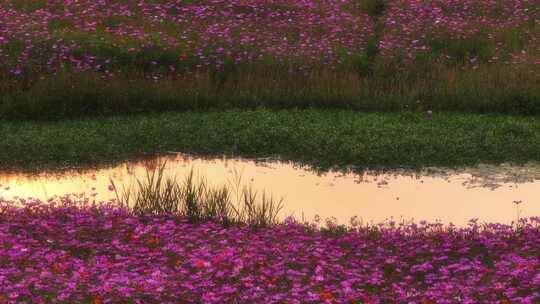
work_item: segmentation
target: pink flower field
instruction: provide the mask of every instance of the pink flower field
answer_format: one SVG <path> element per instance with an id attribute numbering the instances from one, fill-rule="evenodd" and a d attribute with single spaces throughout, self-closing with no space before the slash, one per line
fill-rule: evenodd
<path id="1" fill-rule="evenodd" d="M 401 224 L 390 222 L 379 226 L 323 229 L 290 220 L 272 227 L 258 228 L 241 225 L 226 226 L 214 221 L 191 223 L 184 218 L 166 215 L 136 216 L 112 204 L 93 205 L 65 197 L 59 202 L 41 202 L 33 199 L 16 202 L 0 201 L 0 303 L 536 303 L 540 302 L 540 218 L 531 218 L 511 227 L 497 224 L 481 225 L 472 220 L 468 228 L 443 227 L 439 224 Z"/>
<path id="2" fill-rule="evenodd" d="M 226 65 L 277 62 L 288 62 L 306 68 L 317 66 L 329 69 L 350 64 L 351 60 L 367 56 L 367 47 L 377 47 L 380 52 L 378 60 L 389 63 L 396 59 L 412 63 L 420 57 L 429 56 L 432 61 L 462 62 L 472 65 L 498 62 L 539 64 L 539 41 L 540 4 L 538 0 L 509 0 L 503 1 L 481 0 L 426 1 L 408 0 L 272 0 L 193 1 L 49 0 L 1 0 L 0 5 L 0 57 L 4 63 L 2 69 L 14 77 L 55 70 L 68 66 L 78 71 L 98 71 L 111 75 L 120 67 L 132 66 L 154 72 L 155 77 L 186 70 L 223 69 Z M 377 4 L 382 10 L 376 11 Z"/>

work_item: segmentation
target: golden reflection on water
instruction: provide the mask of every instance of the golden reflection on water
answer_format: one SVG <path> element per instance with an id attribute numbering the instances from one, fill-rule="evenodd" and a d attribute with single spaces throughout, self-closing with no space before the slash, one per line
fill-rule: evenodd
<path id="1" fill-rule="evenodd" d="M 506 183 L 497 188 L 481 187 L 465 187 L 474 181 L 468 173 L 453 174 L 446 178 L 438 176 L 418 176 L 387 173 L 378 175 L 367 173 L 361 174 L 331 172 L 320 175 L 289 163 L 268 162 L 240 159 L 200 159 L 182 155 L 164 157 L 158 160 L 167 160 L 166 172 L 181 179 L 193 168 L 211 184 L 219 185 L 232 181 L 236 171 L 241 172 L 243 184 L 251 184 L 255 190 L 264 190 L 275 198 L 284 198 L 284 208 L 281 213 L 282 217 L 291 215 L 299 219 L 312 220 L 317 214 L 322 218 L 335 217 L 340 224 L 347 224 L 355 214 L 366 223 L 379 223 L 388 219 L 440 221 L 445 224 L 452 223 L 459 226 L 466 225 L 470 219 L 477 218 L 482 222 L 510 223 L 517 218 L 516 200 L 522 200 L 519 209 L 521 217 L 540 216 L 540 180 L 524 183 Z M 37 174 L 17 173 L 0 173 L 0 197 L 9 198 L 18 197 L 22 198 L 35 197 L 46 199 L 52 196 L 70 193 L 84 193 L 95 196 L 96 201 L 114 199 L 115 195 L 109 188 L 111 178 L 118 184 L 128 185 L 133 182 L 135 176 L 143 178 L 147 169 L 153 169 L 159 163 L 157 159 L 151 161 L 141 161 L 122 164 L 116 167 L 83 172 L 69 171 L 58 173 L 45 172 Z"/>

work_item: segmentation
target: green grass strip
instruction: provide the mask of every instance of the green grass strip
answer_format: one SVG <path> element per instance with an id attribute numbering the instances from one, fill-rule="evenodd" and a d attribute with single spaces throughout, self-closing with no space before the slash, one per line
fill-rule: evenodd
<path id="1" fill-rule="evenodd" d="M 0 167 L 4 169 L 73 165 L 99 165 L 134 158 L 144 154 L 155 154 L 173 151 L 213 155 L 228 153 L 241 156 L 258 156 L 279 155 L 284 159 L 299 161 L 324 169 L 333 166 L 357 166 L 361 168 L 414 168 L 437 165 L 454 167 L 484 163 L 540 161 L 540 118 L 489 114 L 434 113 L 431 118 L 422 113 L 364 113 L 342 110 L 260 110 L 252 111 L 196 112 L 152 114 L 49 122 L 15 121 L 0 121 Z"/>

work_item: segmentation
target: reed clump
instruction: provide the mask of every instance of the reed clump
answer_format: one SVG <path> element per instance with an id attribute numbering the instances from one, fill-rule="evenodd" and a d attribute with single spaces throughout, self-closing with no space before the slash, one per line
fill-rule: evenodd
<path id="1" fill-rule="evenodd" d="M 217 220 L 224 224 L 246 224 L 256 227 L 270 226 L 279 223 L 278 216 L 283 206 L 283 199 L 276 200 L 265 192 L 255 191 L 251 186 L 241 185 L 241 174 L 235 171 L 234 179 L 228 183 L 220 186 L 211 185 L 204 177 L 196 175 L 193 167 L 182 181 L 175 176 L 165 176 L 165 161 L 153 169 L 148 169 L 143 179 L 136 178 L 136 184 L 124 188 L 120 192 L 114 180 L 110 180 L 119 203 L 127 207 L 130 212 L 137 215 L 154 214 L 152 215 L 167 214 L 186 217 L 193 222 L 209 220 Z"/>

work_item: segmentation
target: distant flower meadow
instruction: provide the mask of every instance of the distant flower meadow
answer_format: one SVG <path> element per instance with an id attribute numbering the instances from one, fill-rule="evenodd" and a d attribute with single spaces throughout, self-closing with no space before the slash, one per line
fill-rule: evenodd
<path id="1" fill-rule="evenodd" d="M 540 64 L 539 28 L 540 24 L 540 0 L 454 0 L 446 1 L 392 0 L 274 0 L 270 1 L 250 0 L 159 1 L 155 0 L 122 1 L 118 0 L 0 0 L 0 69 L 5 77 L 24 77 L 66 68 L 82 71 L 93 71 L 112 76 L 127 67 L 139 69 L 155 78 L 170 74 L 212 69 L 225 69 L 229 66 L 258 63 L 291 64 L 300 69 L 318 68 L 333 69 L 352 64 L 361 66 L 375 57 L 384 64 L 413 64 L 421 60 L 465 64 L 474 68 L 480 63 Z"/>
<path id="2" fill-rule="evenodd" d="M 0 10 L 1 23 L 0 42 L 5 60 L 13 63 L 10 72 L 16 75 L 27 72 L 29 68 L 46 69 L 67 65 L 79 70 L 99 70 L 112 73 L 111 66 L 124 60 L 150 68 L 165 67 L 171 72 L 188 65 L 195 68 L 222 68 L 227 61 L 232 64 L 252 62 L 266 58 L 277 60 L 300 58 L 313 62 L 337 63 L 343 54 L 362 52 L 368 39 L 373 35 L 373 23 L 367 14 L 354 7 L 354 3 L 327 1 L 247 1 L 243 0 L 225 1 L 61 1 L 3 1 Z"/>
<path id="3" fill-rule="evenodd" d="M 462 60 L 474 67 L 481 63 L 493 63 L 502 61 L 515 64 L 535 59 L 537 65 L 540 58 L 539 32 L 540 20 L 540 0 L 511 0 L 505 1 L 485 0 L 454 0 L 432 1 L 404 0 L 388 1 L 388 7 L 386 13 L 383 17 L 385 29 L 379 44 L 383 57 L 394 57 L 400 55 L 412 62 L 420 56 L 430 55 L 437 60 Z"/>
<path id="4" fill-rule="evenodd" d="M 274 227 L 260 228 L 239 225 L 227 226 L 212 221 L 192 224 L 183 218 L 166 215 L 135 216 L 112 204 L 90 205 L 65 197 L 59 202 L 41 202 L 33 199 L 18 201 L 19 207 L 0 198 L 0 303 L 538 303 L 540 299 L 540 218 L 523 220 L 516 226 L 478 224 L 472 220 L 468 228 L 443 227 L 439 224 L 408 224 L 388 223 L 378 226 L 356 226 L 348 231 L 324 230 L 289 220 Z"/>

